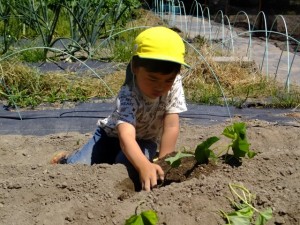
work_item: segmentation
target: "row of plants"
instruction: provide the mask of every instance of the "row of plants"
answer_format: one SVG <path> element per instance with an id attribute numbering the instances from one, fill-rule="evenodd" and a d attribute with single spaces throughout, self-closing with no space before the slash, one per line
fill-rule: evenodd
<path id="1" fill-rule="evenodd" d="M 44 37 L 40 39 L 45 41 L 44 45 L 50 47 L 32 47 L 26 48 L 22 47 L 18 50 L 13 48 L 0 58 L 1 69 L 0 74 L 0 100 L 4 100 L 7 107 L 29 107 L 34 108 L 40 104 L 47 103 L 61 103 L 65 101 L 86 101 L 92 98 L 111 98 L 117 91 L 117 87 L 122 86 L 125 71 L 121 69 L 117 80 L 114 73 L 99 77 L 96 71 L 92 77 L 93 70 L 85 68 L 86 73 L 81 70 L 79 74 L 67 71 L 59 72 L 52 71 L 46 74 L 28 67 L 26 62 L 38 61 L 46 57 L 50 60 L 62 59 L 80 62 L 87 58 L 93 58 L 126 64 L 130 60 L 133 40 L 143 27 L 140 25 L 155 25 L 164 23 L 149 12 L 138 9 L 134 15 L 132 9 L 138 6 L 137 0 L 130 0 L 127 8 L 125 3 L 118 1 L 120 12 L 117 24 L 109 15 L 116 13 L 106 13 L 106 17 L 101 17 L 102 13 L 95 13 L 95 9 L 101 5 L 101 11 L 115 0 L 109 1 L 89 1 L 84 4 L 84 0 L 62 1 L 29 0 L 25 1 L 8 0 L 10 1 L 0 3 L 0 10 L 1 18 L 10 18 L 6 25 L 0 21 L 0 31 L 5 37 L 5 33 L 14 39 Z M 215 54 L 203 38 L 196 37 L 192 42 L 193 47 L 187 46 L 186 61 L 191 65 L 193 69 L 181 71 L 184 76 L 183 83 L 187 100 L 191 102 L 212 105 L 224 105 L 224 99 L 229 104 L 240 108 L 246 107 L 253 102 L 252 106 L 284 108 L 298 107 L 300 100 L 300 88 L 292 86 L 288 94 L 283 85 L 262 75 L 254 67 L 245 67 L 238 62 L 222 65 L 215 63 L 211 59 Z M 54 11 L 60 12 L 52 36 L 48 26 L 38 24 L 53 24 Z M 200 56 L 195 50 L 199 50 L 207 62 L 199 60 Z M 15 4 L 23 5 L 23 12 L 16 13 L 19 8 Z M 59 44 L 64 48 L 59 51 L 52 46 Z M 25 13 L 27 9 L 33 9 L 28 11 L 28 16 L 17 16 Z M 107 42 L 109 35 L 113 35 Z M 116 8 L 110 8 L 113 12 Z M 60 10 L 55 8 L 61 6 Z M 4 25 L 8 29 L 3 29 Z M 51 40 L 49 43 L 45 40 Z"/>
<path id="2" fill-rule="evenodd" d="M 53 72 L 42 74 L 38 71 L 19 63 L 7 62 L 0 64 L 0 100 L 5 101 L 4 105 L 9 108 L 14 108 L 18 107 L 23 108 L 27 107 L 34 108 L 42 104 L 51 104 L 58 105 L 66 102 L 83 102 L 93 98 L 104 98 L 113 97 L 119 88 L 119 86 L 123 81 L 124 74 L 118 71 L 108 76 L 100 77 L 96 77 L 94 73 L 88 72 L 83 76 L 79 76 L 74 73 L 62 72 L 57 73 Z M 109 83 L 109 89 L 105 84 Z"/>
<path id="3" fill-rule="evenodd" d="M 235 184 L 231 183 L 229 186 L 230 191 L 232 194 L 233 198 L 227 197 L 230 201 L 233 211 L 227 212 L 220 210 L 221 215 L 224 219 L 226 221 L 226 225 L 252 225 L 250 224 L 259 225 L 265 225 L 272 217 L 272 210 L 273 209 L 269 208 L 262 210 L 257 209 L 254 205 L 254 194 L 250 192 L 247 188 L 239 184 Z M 131 216 L 125 221 L 125 225 L 155 225 L 159 223 L 159 218 L 156 211 L 152 210 L 146 210 L 139 213 L 138 210 L 141 204 L 136 207 L 135 214 Z"/>
<path id="4" fill-rule="evenodd" d="M 125 78 L 125 63 L 117 64 L 115 68 L 110 65 L 112 72 L 103 76 L 97 76 L 103 72 L 84 68 L 77 73 L 66 71 L 57 72 L 57 71 L 42 72 L 32 68 L 15 58 L 0 62 L 0 99 L 8 108 L 14 108 L 17 106 L 21 108 L 27 107 L 34 108 L 41 104 L 56 103 L 62 103 L 66 101 L 81 102 L 96 98 L 100 99 L 113 97 L 123 83 Z M 184 77 L 183 82 L 186 98 L 190 102 L 212 105 L 224 105 L 224 99 L 226 99 L 228 104 L 241 108 L 244 107 L 263 107 L 286 108 L 293 108 L 298 106 L 300 101 L 300 93 L 299 88 L 295 87 L 288 93 L 285 91 L 283 86 L 273 81 L 268 81 L 263 77 L 258 75 L 248 74 L 240 69 L 232 79 L 232 70 L 239 67 L 239 65 L 227 65 L 231 70 L 212 67 L 218 76 L 220 87 L 209 72 L 204 64 L 198 66 L 187 72 L 189 74 Z M 125 57 L 126 54 L 130 55 L 129 46 L 127 50 L 119 44 L 116 51 L 120 57 Z"/>
<path id="5" fill-rule="evenodd" d="M 210 137 L 196 147 L 195 152 L 177 152 L 176 156 L 167 157 L 165 160 L 170 166 L 165 175 L 165 179 L 173 168 L 177 168 L 181 166 L 181 159 L 188 157 L 193 157 L 197 160 L 197 165 L 206 164 L 210 162 L 217 163 L 222 155 L 225 163 L 229 162 L 232 158 L 241 162 L 244 157 L 252 158 L 257 154 L 249 149 L 250 144 L 247 139 L 246 130 L 246 124 L 242 122 L 237 122 L 227 126 L 221 134 L 230 139 L 231 141 L 220 153 L 216 154 L 214 152 L 210 147 L 221 139 L 215 136 Z M 250 192 L 246 187 L 240 184 L 230 183 L 228 186 L 233 198 L 228 197 L 228 198 L 233 209 L 233 211 L 227 212 L 221 209 L 219 211 L 222 218 L 226 221 L 226 225 L 249 225 L 253 224 L 258 225 L 265 225 L 272 217 L 272 209 L 270 208 L 260 210 L 255 207 L 255 195 Z M 142 203 L 136 207 L 135 214 L 131 216 L 126 220 L 125 225 L 153 225 L 158 224 L 159 220 L 157 213 L 153 210 L 148 210 L 138 213 L 138 209 Z M 233 154 L 230 154 L 230 149 Z"/>
<path id="6" fill-rule="evenodd" d="M 38 60 L 45 60 L 49 50 L 57 44 L 63 45 L 64 52 L 74 56 L 76 52 L 84 52 L 88 57 L 92 57 L 95 49 L 99 43 L 99 40 L 109 37 L 115 30 L 119 30 L 130 20 L 135 17 L 135 9 L 140 6 L 139 0 L 7 0 L 0 2 L 0 35 L 3 41 L 0 46 L 2 49 L 2 54 L 9 52 L 10 47 L 20 45 L 30 39 L 32 40 L 37 38 L 40 46 L 44 47 L 42 57 Z M 25 60 L 30 60 L 30 58 L 25 58 Z"/>
<path id="7" fill-rule="evenodd" d="M 265 225 L 272 217 L 272 210 L 273 209 L 269 208 L 262 210 L 257 209 L 254 205 L 254 194 L 250 192 L 247 188 L 239 184 L 234 184 L 232 182 L 229 186 L 230 191 L 232 194 L 233 198 L 227 197 L 230 201 L 233 211 L 227 212 L 220 210 L 221 215 L 226 222 L 226 225 L 252 225 L 250 224 L 259 225 Z M 125 225 L 157 225 L 159 221 L 159 218 L 156 211 L 152 210 L 146 210 L 139 213 L 138 210 L 142 203 L 136 207 L 135 214 L 131 216 L 125 221 Z"/>
<path id="8" fill-rule="evenodd" d="M 261 72 L 254 63 L 244 63 L 239 61 L 227 63 L 218 63 L 213 60 L 215 56 L 220 56 L 223 54 L 215 50 L 200 37 L 195 37 L 192 41 L 192 48 L 187 48 L 188 53 L 186 55 L 188 62 L 192 62 L 193 70 L 184 77 L 184 84 L 186 97 L 193 102 L 202 103 L 210 105 L 224 105 L 224 100 L 225 98 L 228 104 L 239 108 L 248 107 L 283 108 L 293 108 L 298 106 L 300 101 L 300 90 L 299 85 L 290 85 L 290 92 L 287 92 L 285 85 L 281 82 L 275 79 L 268 77 L 261 73 Z"/>

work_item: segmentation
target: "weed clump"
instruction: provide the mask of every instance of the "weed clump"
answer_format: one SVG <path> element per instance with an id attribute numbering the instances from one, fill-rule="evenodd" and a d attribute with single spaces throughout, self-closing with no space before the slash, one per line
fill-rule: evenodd
<path id="1" fill-rule="evenodd" d="M 0 100 L 5 101 L 8 107 L 12 107 L 16 106 L 21 107 L 29 107 L 34 108 L 43 103 L 63 103 L 64 101 L 79 102 L 87 101 L 93 98 L 108 98 L 112 97 L 124 80 L 124 75 L 118 71 L 110 75 L 105 76 L 101 79 L 89 73 L 79 75 L 71 72 L 51 72 L 43 74 L 39 71 L 23 64 L 20 62 L 5 62 L 1 64 L 0 71 Z M 109 83 L 109 90 L 108 87 L 107 83 Z"/>

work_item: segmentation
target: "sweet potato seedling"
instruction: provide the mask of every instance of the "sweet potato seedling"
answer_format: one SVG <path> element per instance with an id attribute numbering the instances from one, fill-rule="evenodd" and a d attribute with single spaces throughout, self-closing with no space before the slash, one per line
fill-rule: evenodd
<path id="1" fill-rule="evenodd" d="M 196 161 L 200 164 L 207 163 L 210 161 L 216 162 L 219 157 L 226 151 L 225 158 L 225 162 L 228 162 L 232 157 L 239 161 L 243 157 L 253 158 L 257 154 L 249 149 L 250 145 L 248 142 L 246 134 L 246 124 L 242 122 L 237 122 L 230 125 L 225 128 L 221 134 L 230 139 L 231 139 L 231 143 L 226 146 L 223 151 L 221 151 L 217 156 L 210 147 L 218 141 L 220 140 L 218 137 L 214 136 L 207 139 L 196 147 L 195 154 Z M 230 148 L 234 154 L 229 155 Z"/>
<path id="2" fill-rule="evenodd" d="M 231 202 L 232 206 L 236 210 L 231 212 L 227 213 L 221 210 L 220 211 L 223 217 L 227 221 L 226 225 L 249 225 L 253 224 L 258 225 L 265 225 L 272 217 L 272 209 L 268 207 L 265 211 L 260 211 L 253 206 L 253 196 L 248 189 L 241 185 L 235 184 L 228 184 L 234 199 L 228 198 Z"/>
<path id="3" fill-rule="evenodd" d="M 210 160 L 216 161 L 217 159 L 217 158 L 214 152 L 210 149 L 211 145 L 212 145 L 218 141 L 219 141 L 219 138 L 215 136 L 209 138 L 200 144 L 196 147 L 194 155 L 195 155 L 195 158 L 199 164 L 208 163 L 209 159 Z"/>
<path id="4" fill-rule="evenodd" d="M 247 140 L 246 131 L 246 124 L 242 122 L 238 122 L 240 123 L 233 123 L 233 125 L 227 126 L 224 130 L 222 134 L 232 140 L 231 144 L 228 145 L 226 155 L 228 155 L 229 150 L 232 149 L 233 155 L 233 157 L 239 160 L 241 157 L 245 157 L 246 155 L 250 158 L 253 158 L 256 154 L 256 153 L 250 150 L 249 147 L 250 145 Z"/>
<path id="5" fill-rule="evenodd" d="M 135 214 L 131 216 L 131 217 L 126 220 L 125 225 L 155 225 L 157 224 L 159 220 L 156 212 L 152 210 L 149 210 L 143 211 L 140 213 L 138 213 L 138 209 L 141 204 L 143 204 L 143 202 L 142 202 L 136 207 L 135 212 Z"/>
<path id="6" fill-rule="evenodd" d="M 170 165 L 169 169 L 167 170 L 165 174 L 165 178 L 167 177 L 171 170 L 171 169 L 176 168 L 178 168 L 181 164 L 181 159 L 187 157 L 194 157 L 194 154 L 180 152 L 176 152 L 178 153 L 174 156 L 166 158 L 165 161 L 166 161 L 168 165 Z M 160 186 L 163 186 L 164 184 L 164 182 L 162 182 Z"/>
<path id="7" fill-rule="evenodd" d="M 174 156 L 172 157 L 168 157 L 168 158 L 164 160 L 170 165 L 170 169 L 174 168 L 178 168 L 179 167 L 181 163 L 181 159 L 187 157 L 193 157 L 194 155 L 189 153 L 185 153 L 179 152 Z"/>

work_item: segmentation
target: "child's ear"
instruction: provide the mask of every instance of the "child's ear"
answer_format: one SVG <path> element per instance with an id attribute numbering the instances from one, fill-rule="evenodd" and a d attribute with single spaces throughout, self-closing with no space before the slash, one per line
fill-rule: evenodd
<path id="1" fill-rule="evenodd" d="M 131 65 L 131 70 L 132 74 L 134 74 L 135 76 L 137 68 L 136 67 L 132 61 L 131 60 L 130 67 Z"/>

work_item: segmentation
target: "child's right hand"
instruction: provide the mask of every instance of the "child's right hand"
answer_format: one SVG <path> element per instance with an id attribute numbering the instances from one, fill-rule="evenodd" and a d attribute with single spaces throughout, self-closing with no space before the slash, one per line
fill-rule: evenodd
<path id="1" fill-rule="evenodd" d="M 142 185 L 142 189 L 146 191 L 149 191 L 157 186 L 157 180 L 159 179 L 163 181 L 164 179 L 164 172 L 160 166 L 156 164 L 149 162 L 141 168 L 139 172 L 140 180 Z"/>

